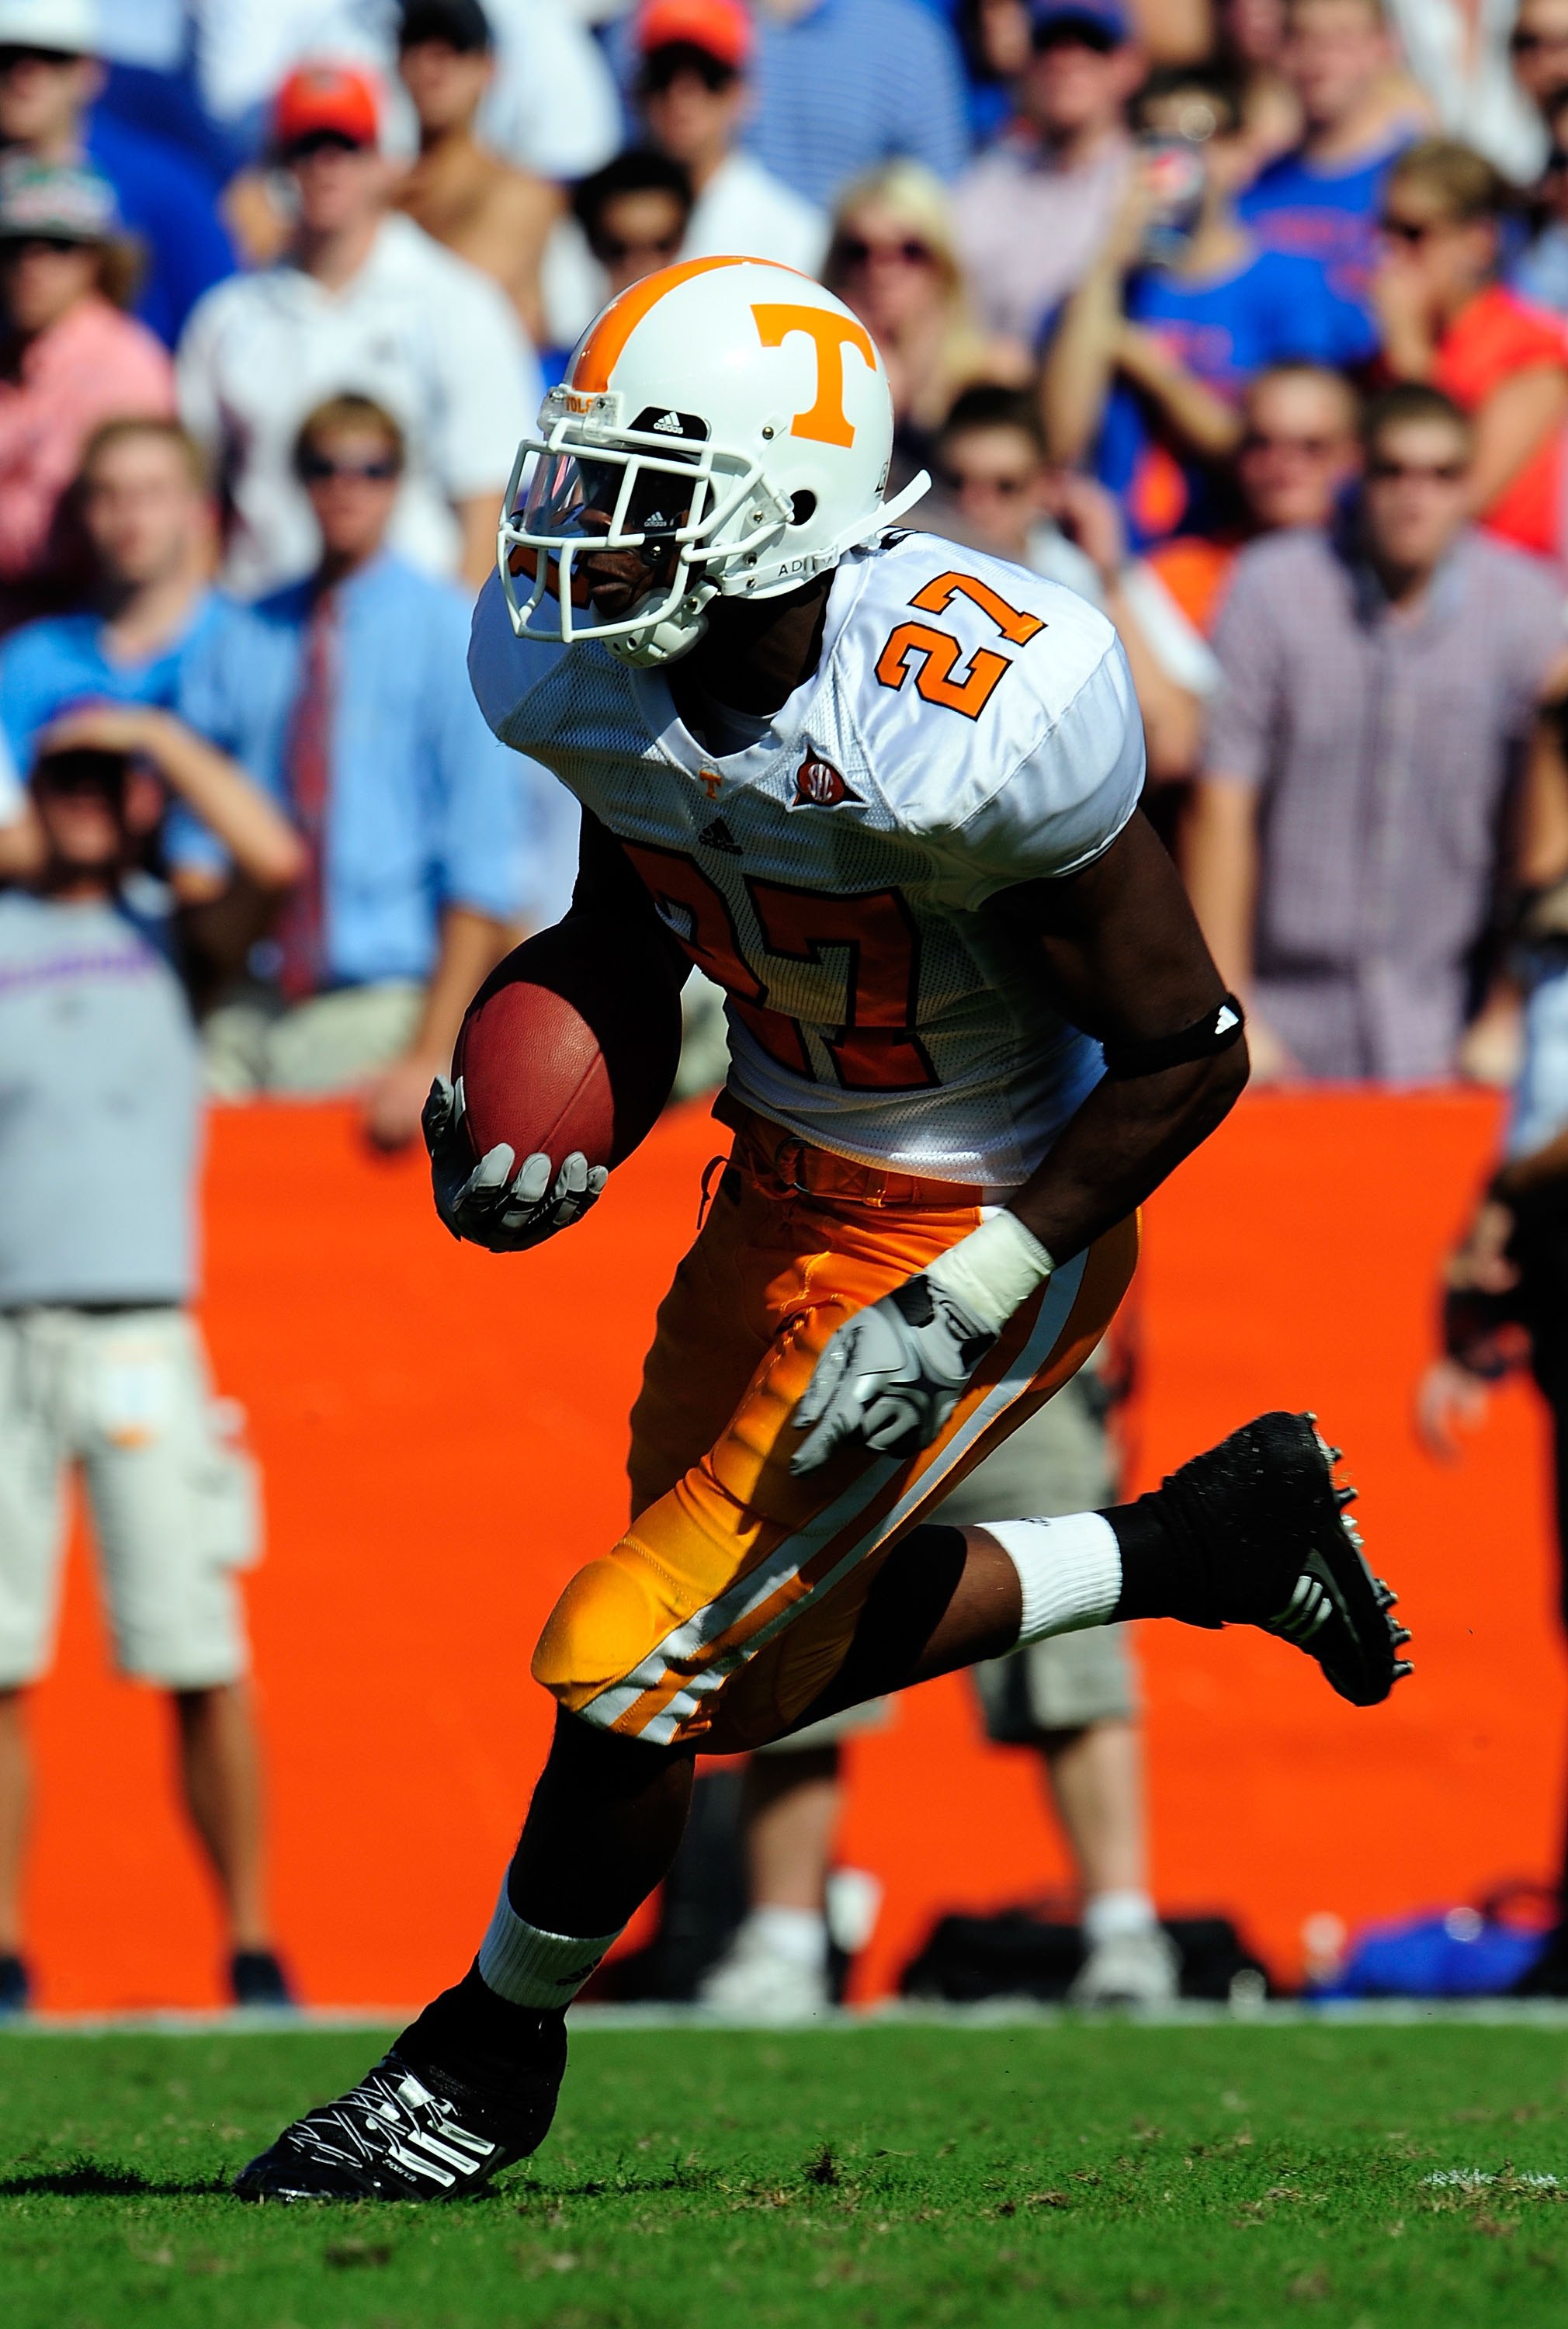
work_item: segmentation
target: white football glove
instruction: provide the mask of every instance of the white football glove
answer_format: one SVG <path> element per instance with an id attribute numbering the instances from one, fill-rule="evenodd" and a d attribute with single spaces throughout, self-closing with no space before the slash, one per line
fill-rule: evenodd
<path id="1" fill-rule="evenodd" d="M 517 1170 L 513 1148 L 499 1143 L 474 1165 L 469 1143 L 459 1131 L 465 1112 L 461 1086 L 437 1076 L 427 1099 L 420 1121 L 431 1161 L 433 1190 L 437 1215 L 455 1238 L 477 1244 L 494 1253 L 526 1250 L 582 1219 L 601 1194 L 609 1176 L 606 1167 L 589 1168 L 581 1152 L 566 1156 L 558 1174 L 547 1154 L 534 1153 Z"/>
<path id="2" fill-rule="evenodd" d="M 801 1477 L 819 1469 L 841 1445 L 854 1441 L 881 1453 L 909 1457 L 930 1444 L 945 1424 L 981 1361 L 998 1337 L 953 1296 L 922 1272 L 840 1325 L 826 1344 L 792 1419 L 796 1429 L 810 1434 L 791 1457 L 791 1474 Z"/>

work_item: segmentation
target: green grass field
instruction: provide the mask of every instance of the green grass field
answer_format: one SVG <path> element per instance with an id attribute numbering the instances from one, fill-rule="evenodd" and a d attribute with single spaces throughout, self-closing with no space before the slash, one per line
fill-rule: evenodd
<path id="1" fill-rule="evenodd" d="M 224 2180 L 291 2115 L 359 2075 L 373 2048 L 357 2032 L 0 2037 L 0 2321 L 9 2329 L 826 2329 L 956 2324 L 1291 2324 L 1308 2329 L 1441 2329 L 1568 2322 L 1568 2038 L 1539 2027 L 1148 2026 L 1111 2024 L 972 2028 L 888 2025 L 795 2034 L 595 2029 L 578 2035 L 560 2119 L 543 2153 L 488 2198 L 449 2208 L 245 2209 L 225 2196 Z M 1492 2181 L 1433 2184 L 1456 2169 Z"/>

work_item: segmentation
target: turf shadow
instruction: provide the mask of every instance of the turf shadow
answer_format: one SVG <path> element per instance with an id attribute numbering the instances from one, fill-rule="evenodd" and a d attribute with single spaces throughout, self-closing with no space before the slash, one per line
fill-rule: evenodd
<path id="1" fill-rule="evenodd" d="M 530 2181 L 499 2184 L 483 2197 L 495 2196 L 517 2202 L 530 2198 L 553 2204 L 564 2200 L 634 2199 L 676 2192 L 696 2193 L 722 2188 L 722 2177 L 718 2170 L 677 2166 L 666 2173 L 626 2173 L 619 2171 L 605 2176 L 568 2183 Z"/>
<path id="2" fill-rule="evenodd" d="M 172 2198 L 221 2195 L 230 2190 L 228 2178 L 164 2178 L 144 2176 L 133 2169 L 108 2169 L 89 2160 L 77 2160 L 63 2167 L 0 2175 L 0 2199 L 14 2197 L 144 2197 Z"/>

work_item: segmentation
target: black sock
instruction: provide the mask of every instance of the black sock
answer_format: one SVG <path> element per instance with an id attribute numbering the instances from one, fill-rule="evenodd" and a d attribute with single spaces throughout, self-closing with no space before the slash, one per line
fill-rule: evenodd
<path id="1" fill-rule="evenodd" d="M 549 2069 L 565 2051 L 564 2009 L 541 2010 L 520 2006 L 500 1996 L 483 1981 L 475 1963 L 457 1985 L 438 1995 L 395 2041 L 398 2054 L 417 2070 L 431 2067 L 466 2085 L 507 2094 L 523 2074 Z"/>
<path id="2" fill-rule="evenodd" d="M 1133 1503 L 1108 1509 L 1103 1513 L 1116 1537 L 1121 1554 L 1122 1585 L 1112 1620 L 1170 1617 L 1197 1626 L 1217 1627 L 1210 1568 L 1201 1544 L 1181 1523 L 1164 1490 L 1148 1493 Z"/>

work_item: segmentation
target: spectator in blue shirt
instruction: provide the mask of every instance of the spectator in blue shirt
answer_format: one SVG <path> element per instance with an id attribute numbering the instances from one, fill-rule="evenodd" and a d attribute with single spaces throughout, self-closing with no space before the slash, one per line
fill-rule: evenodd
<path id="1" fill-rule="evenodd" d="M 203 291 L 235 269 L 235 255 L 218 214 L 210 182 L 185 156 L 109 114 L 89 115 L 106 78 L 97 52 L 98 17 L 91 0 L 0 0 L 0 145 L 52 164 L 89 160 L 113 185 L 121 219 L 143 246 L 147 267 L 135 312 L 168 346 L 174 346 L 190 310 Z"/>
<path id="2" fill-rule="evenodd" d="M 1235 215 L 1234 191 L 1248 163 L 1237 83 L 1219 71 L 1170 68 L 1150 78 L 1133 111 L 1143 137 L 1143 161 L 1110 243 L 1067 305 L 1047 361 L 1042 393 L 1053 457 L 1069 464 L 1093 457 L 1100 479 L 1124 501 L 1133 542 L 1141 548 L 1180 529 L 1203 532 L 1224 521 L 1218 481 L 1242 438 L 1239 398 L 1249 378 L 1265 366 L 1298 360 L 1342 368 L 1365 363 L 1376 350 L 1375 334 L 1360 306 L 1332 291 L 1321 269 L 1306 258 L 1261 249 Z"/>
<path id="3" fill-rule="evenodd" d="M 1300 145 L 1272 163 L 1239 200 L 1240 215 L 1265 249 L 1310 259 L 1324 270 L 1336 294 L 1366 303 L 1370 279 L 1380 257 L 1377 231 L 1385 179 L 1400 149 L 1432 127 L 1432 110 L 1412 82 L 1396 72 L 1397 53 L 1386 28 L 1381 0 L 1288 0 L 1286 38 L 1279 60 L 1286 80 L 1296 95 L 1304 125 Z"/>
<path id="4" fill-rule="evenodd" d="M 140 417 L 107 422 L 89 443 L 75 489 L 77 508 L 90 554 L 95 597 L 88 608 L 29 624 L 8 636 L 0 654 L 0 722 L 15 767 L 30 767 L 36 738 L 63 712 L 104 700 L 172 708 L 176 699 L 181 658 L 211 616 L 213 601 L 207 580 L 211 560 L 213 518 L 202 459 L 192 441 L 176 421 Z"/>
<path id="5" fill-rule="evenodd" d="M 222 605 L 183 663 L 179 707 L 190 725 L 228 751 L 288 810 L 307 847 L 307 870 L 252 966 L 259 975 L 210 1015 L 206 1033 L 211 1082 L 221 1092 L 361 1090 L 369 1137 L 389 1150 L 413 1139 L 433 1076 L 446 1070 L 462 1014 L 477 985 L 512 942 L 555 834 L 560 789 L 540 771 L 530 797 L 526 768 L 491 736 L 472 697 L 465 667 L 470 605 L 462 591 L 407 564 L 383 547 L 404 466 L 403 435 L 391 414 L 365 396 L 343 394 L 316 408 L 300 429 L 296 464 L 322 537 L 315 573 L 249 608 Z M 178 864 L 202 863 L 212 853 L 192 831 L 174 844 Z"/>
<path id="6" fill-rule="evenodd" d="M 953 179 L 968 156 L 967 90 L 953 34 L 918 0 L 757 0 L 757 52 L 753 71 L 756 101 L 745 140 L 766 170 L 824 210 L 847 182 L 886 160 L 903 156 L 923 162 L 942 178 Z"/>

